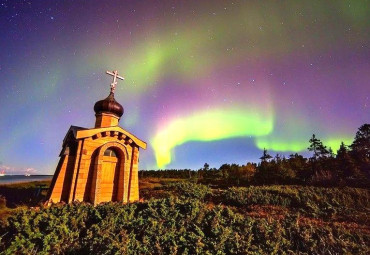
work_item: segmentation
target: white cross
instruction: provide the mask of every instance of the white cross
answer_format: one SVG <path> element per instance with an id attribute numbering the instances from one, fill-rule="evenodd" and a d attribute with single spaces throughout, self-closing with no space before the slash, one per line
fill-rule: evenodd
<path id="1" fill-rule="evenodd" d="M 113 82 L 111 84 L 111 92 L 114 93 L 115 87 L 117 84 L 117 78 L 123 80 L 124 80 L 124 77 L 118 76 L 118 71 L 116 70 L 111 72 L 110 71 L 106 71 L 106 74 L 108 74 L 112 76 L 113 76 Z"/>

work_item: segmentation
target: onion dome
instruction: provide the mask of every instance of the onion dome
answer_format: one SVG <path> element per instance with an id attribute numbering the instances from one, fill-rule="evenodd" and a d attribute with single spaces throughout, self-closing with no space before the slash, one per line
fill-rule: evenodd
<path id="1" fill-rule="evenodd" d="M 94 106 L 94 110 L 96 114 L 104 113 L 108 113 L 113 114 L 118 117 L 120 118 L 123 115 L 124 111 L 123 106 L 116 101 L 114 97 L 114 93 L 111 91 L 108 97 L 103 100 L 97 101 Z"/>

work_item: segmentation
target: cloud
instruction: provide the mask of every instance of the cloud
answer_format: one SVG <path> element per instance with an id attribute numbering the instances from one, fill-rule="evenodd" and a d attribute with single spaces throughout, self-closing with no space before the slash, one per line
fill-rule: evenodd
<path id="1" fill-rule="evenodd" d="M 16 175 L 20 174 L 22 175 L 27 173 L 28 174 L 37 174 L 38 170 L 32 167 L 17 167 L 1 164 L 0 165 L 0 172 L 3 172 L 8 175 Z"/>

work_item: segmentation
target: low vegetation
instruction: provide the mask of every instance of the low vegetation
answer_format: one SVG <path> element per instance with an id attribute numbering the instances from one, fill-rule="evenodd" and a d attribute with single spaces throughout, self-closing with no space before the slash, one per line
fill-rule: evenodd
<path id="1" fill-rule="evenodd" d="M 370 193 L 367 189 L 349 188 L 326 188 L 291 186 L 271 186 L 235 187 L 227 189 L 212 189 L 207 186 L 184 181 L 176 183 L 171 181 L 153 189 L 165 191 L 161 198 L 152 197 L 146 201 L 124 205 L 116 203 L 105 203 L 95 207 L 86 203 L 60 204 L 45 208 L 23 209 L 6 219 L 0 230 L 1 246 L 5 254 L 88 254 L 94 252 L 98 254 L 271 254 L 347 254 L 368 254 L 370 250 L 370 230 L 368 222 Z"/>
<path id="2" fill-rule="evenodd" d="M 5 185 L 0 185 L 0 195 L 2 198 L 2 200 L 0 196 L 0 208 L 2 203 L 9 208 L 15 208 L 21 205 L 37 206 L 40 202 L 46 195 L 48 186 L 50 185 L 50 180 L 47 181 L 38 181 L 22 183 L 18 183 Z"/>

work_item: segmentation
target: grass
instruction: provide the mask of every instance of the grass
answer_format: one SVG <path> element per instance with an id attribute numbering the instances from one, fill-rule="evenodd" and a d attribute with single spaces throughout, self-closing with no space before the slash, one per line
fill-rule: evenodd
<path id="1" fill-rule="evenodd" d="M 9 208 L 15 208 L 22 205 L 31 206 L 36 206 L 45 198 L 47 193 L 47 189 L 50 185 L 50 181 L 36 181 L 32 182 L 24 183 L 19 183 L 4 185 L 0 185 L 0 195 L 6 198 L 6 206 Z M 44 187 L 42 191 L 38 188 L 41 186 Z"/>
<path id="2" fill-rule="evenodd" d="M 48 188 L 52 180 L 45 180 L 43 181 L 39 181 L 23 182 L 8 184 L 4 184 L 0 185 L 0 188 L 19 189 L 36 188 L 41 185 L 46 185 Z"/>

